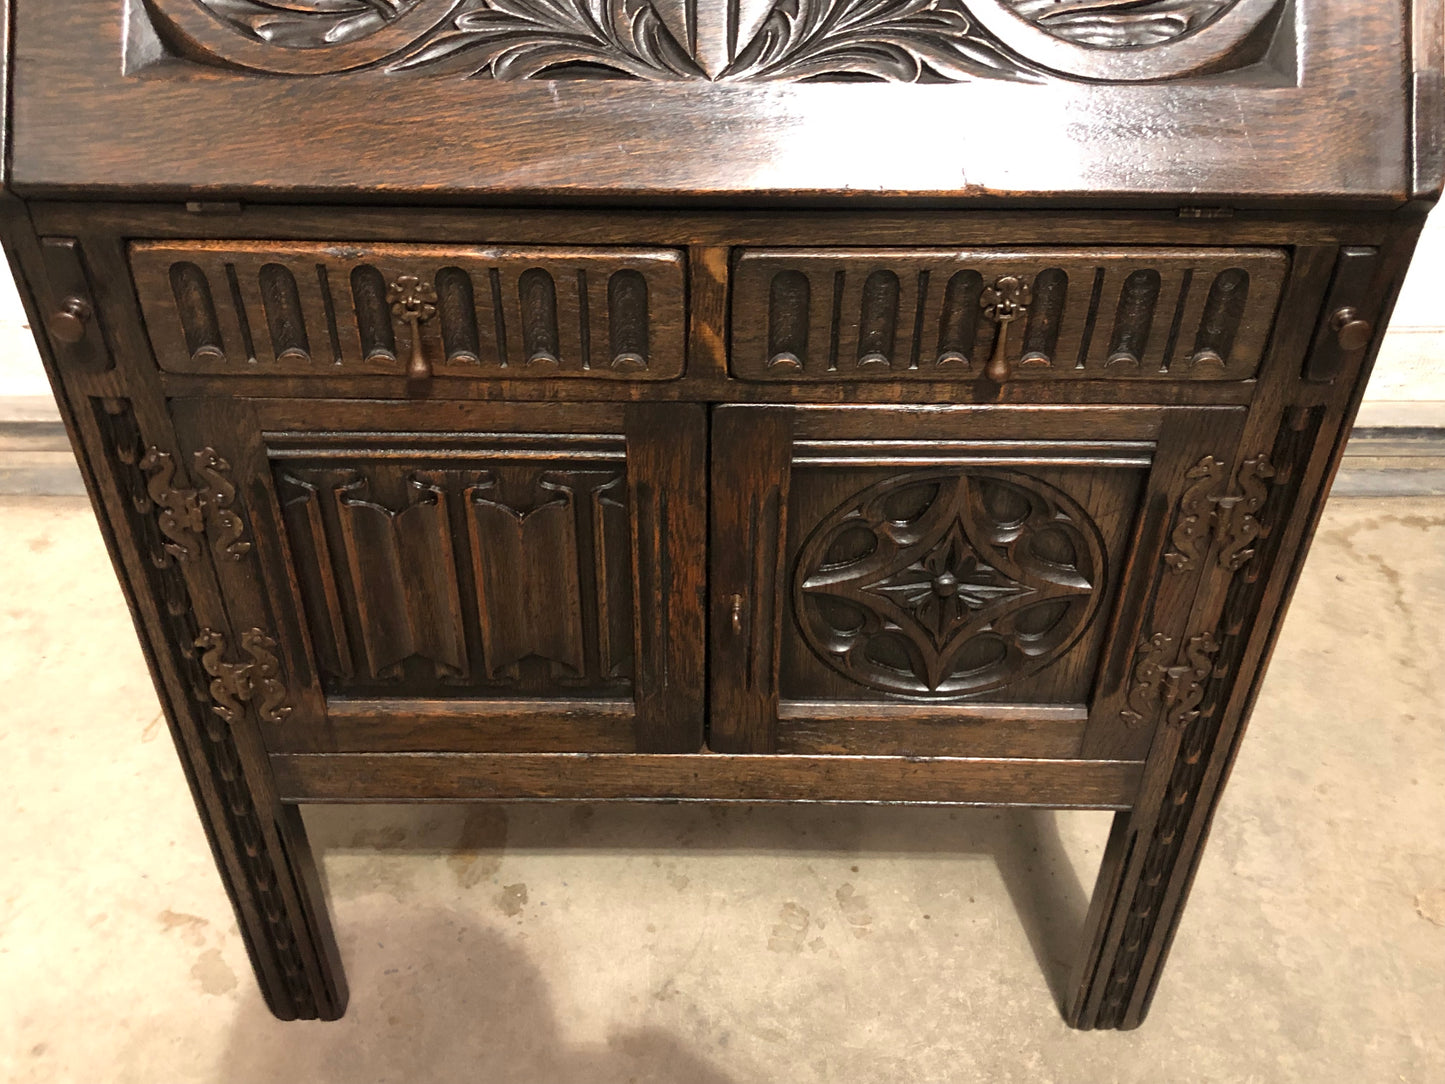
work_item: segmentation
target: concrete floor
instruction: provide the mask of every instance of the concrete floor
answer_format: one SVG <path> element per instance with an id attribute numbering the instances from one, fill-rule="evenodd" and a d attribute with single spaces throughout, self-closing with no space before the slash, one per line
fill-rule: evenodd
<path id="1" fill-rule="evenodd" d="M 0 499 L 0 680 L 6 693 L 1 738 L 0 1080 L 16 1082 L 504 1082 L 508 1084 L 907 1082 L 1440 1082 L 1445 1076 L 1445 499 L 1336 501 L 1327 515 L 1149 1022 L 1135 1033 L 1072 1033 L 1060 1021 L 1052 990 L 1066 969 L 1107 824 L 1105 815 L 913 809 L 638 806 L 317 808 L 306 813 L 324 865 L 353 995 L 340 1024 L 277 1024 L 264 1009 L 209 857 L 88 506 L 76 499 Z"/>

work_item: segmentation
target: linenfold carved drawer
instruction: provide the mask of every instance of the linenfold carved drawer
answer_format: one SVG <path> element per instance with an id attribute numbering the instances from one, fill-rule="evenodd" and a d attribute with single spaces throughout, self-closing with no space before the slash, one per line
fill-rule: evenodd
<path id="1" fill-rule="evenodd" d="M 150 338 L 161 369 L 178 373 L 293 376 L 396 375 L 508 379 L 577 378 L 613 380 L 666 380 L 683 371 L 684 277 L 682 254 L 662 249 L 591 249 L 371 244 L 139 242 L 131 246 L 131 263 Z"/>
<path id="2" fill-rule="evenodd" d="M 996 370 L 1000 379 L 1063 380 L 1095 379 L 1236 380 L 1254 377 L 1270 333 L 1289 261 L 1284 251 L 1263 249 L 1018 249 L 975 251 L 845 250 L 751 250 L 737 258 L 732 316 L 732 373 L 746 380 L 791 381 L 968 379 Z"/>

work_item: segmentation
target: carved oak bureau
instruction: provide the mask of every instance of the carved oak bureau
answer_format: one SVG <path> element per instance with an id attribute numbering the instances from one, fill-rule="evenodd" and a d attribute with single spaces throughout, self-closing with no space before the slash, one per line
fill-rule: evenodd
<path id="1" fill-rule="evenodd" d="M 279 1018 L 338 1018 L 347 992 L 297 805 L 309 802 L 538 799 L 822 800 L 1090 808 L 1116 811 L 1065 1012 L 1076 1027 L 1134 1027 L 1144 1019 L 1270 649 L 1417 234 L 1441 184 L 1441 7 L 1437 0 L 10 0 L 6 9 L 3 238 L 262 990 Z"/>

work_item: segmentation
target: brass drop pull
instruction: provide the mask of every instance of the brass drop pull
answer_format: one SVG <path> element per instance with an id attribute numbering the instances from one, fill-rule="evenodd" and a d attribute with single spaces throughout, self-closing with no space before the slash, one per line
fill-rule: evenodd
<path id="1" fill-rule="evenodd" d="M 1002 276 L 981 294 L 980 302 L 986 318 L 996 323 L 997 330 L 991 356 L 983 373 L 994 384 L 1003 384 L 1011 374 L 1008 356 L 1008 331 L 1010 323 L 1025 315 L 1032 300 L 1032 292 L 1029 284 L 1015 276 Z"/>
<path id="2" fill-rule="evenodd" d="M 743 596 L 739 594 L 733 594 L 731 601 L 732 605 L 731 610 L 731 623 L 734 634 L 741 634 L 743 626 L 742 620 Z"/>
<path id="3" fill-rule="evenodd" d="M 431 366 L 424 354 L 420 327 L 436 315 L 437 293 L 433 285 L 411 275 L 404 275 L 388 285 L 387 300 L 391 305 L 393 316 L 404 321 L 410 326 L 411 338 L 411 355 L 407 370 L 407 379 L 415 381 L 429 380 L 432 375 Z"/>

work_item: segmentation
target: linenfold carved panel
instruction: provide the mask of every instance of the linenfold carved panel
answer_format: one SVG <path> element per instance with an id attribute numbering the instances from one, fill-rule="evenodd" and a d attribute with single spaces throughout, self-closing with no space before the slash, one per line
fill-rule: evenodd
<path id="1" fill-rule="evenodd" d="M 517 459 L 479 454 L 462 466 L 437 469 L 434 463 L 370 460 L 360 452 L 342 464 L 283 459 L 274 470 L 292 559 L 302 593 L 313 650 L 329 692 L 401 695 L 617 695 L 630 689 L 633 657 L 630 526 L 625 475 L 620 461 L 531 451 Z"/>
<path id="2" fill-rule="evenodd" d="M 203 61 L 276 74 L 317 74 L 377 66 L 391 71 L 444 70 L 503 79 L 601 77 L 670 81 L 877 80 L 943 83 L 981 77 L 1033 79 L 1046 73 L 1108 81 L 1160 79 L 1219 69 L 1251 59 L 1246 46 L 1272 23 L 1283 0 L 665 0 L 143 0 L 174 53 Z"/>

